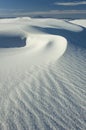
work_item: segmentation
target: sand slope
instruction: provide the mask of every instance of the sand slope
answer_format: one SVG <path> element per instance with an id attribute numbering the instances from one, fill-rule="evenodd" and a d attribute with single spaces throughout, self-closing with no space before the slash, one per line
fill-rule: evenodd
<path id="1" fill-rule="evenodd" d="M 86 53 L 86 30 L 85 26 L 86 20 L 82 22 L 79 20 L 70 21 L 51 19 L 42 19 L 20 18 L 13 19 L 1 19 L 0 22 L 0 130 L 86 130 L 86 89 L 85 84 L 86 74 L 85 70 L 86 66 L 86 59 L 85 61 Z"/>

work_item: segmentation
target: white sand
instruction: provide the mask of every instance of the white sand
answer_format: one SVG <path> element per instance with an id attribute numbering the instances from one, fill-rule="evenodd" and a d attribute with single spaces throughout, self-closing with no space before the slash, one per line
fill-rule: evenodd
<path id="1" fill-rule="evenodd" d="M 27 18 L 4 19 L 0 19 L 0 130 L 86 130 L 86 94 L 85 79 L 86 81 L 85 64 L 86 50 L 85 46 L 86 40 L 84 36 L 86 32 L 85 27 L 86 20 L 82 21 L 83 20 L 76 20 L 68 22 L 64 20 L 48 19 L 34 19 L 26 17 Z"/>
<path id="2" fill-rule="evenodd" d="M 81 26 L 86 28 L 86 19 L 79 19 L 81 20 L 76 20 L 70 21 L 70 22 Z"/>

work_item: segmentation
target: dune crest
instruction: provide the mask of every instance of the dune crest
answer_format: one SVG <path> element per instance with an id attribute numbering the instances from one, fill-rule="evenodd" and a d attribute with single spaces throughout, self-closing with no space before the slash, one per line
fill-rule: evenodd
<path id="1" fill-rule="evenodd" d="M 86 89 L 85 85 L 86 79 L 86 64 L 85 60 L 86 56 L 86 39 L 85 32 L 86 34 L 86 29 L 84 25 L 86 20 L 82 21 L 78 20 L 79 21 L 74 21 L 51 19 L 35 19 L 26 17 L 24 18 L 4 19 L 0 19 L 0 130 L 86 130 Z"/>

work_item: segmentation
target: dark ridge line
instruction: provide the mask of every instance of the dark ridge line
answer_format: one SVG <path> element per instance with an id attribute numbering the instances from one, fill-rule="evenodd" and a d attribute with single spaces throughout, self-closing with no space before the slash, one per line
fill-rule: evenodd
<path id="1" fill-rule="evenodd" d="M 76 47 L 80 47 L 86 49 L 86 28 L 82 27 L 84 29 L 82 31 L 76 32 L 64 29 L 60 29 L 45 27 L 46 28 L 42 27 L 39 27 L 33 26 L 34 28 L 48 34 L 59 35 L 65 37 L 68 41 L 70 43 L 76 46 Z"/>

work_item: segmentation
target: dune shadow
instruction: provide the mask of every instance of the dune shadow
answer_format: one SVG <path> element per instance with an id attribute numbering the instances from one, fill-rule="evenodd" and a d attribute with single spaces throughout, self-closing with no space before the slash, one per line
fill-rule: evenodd
<path id="1" fill-rule="evenodd" d="M 0 35 L 0 48 L 11 48 L 20 47 L 24 47 L 26 44 L 26 38 L 23 39 L 19 36 L 15 36 L 11 35 L 13 36 L 9 35 Z"/>
<path id="2" fill-rule="evenodd" d="M 63 29 L 50 28 L 46 27 L 48 28 L 38 27 L 34 27 L 37 29 L 41 31 L 49 34 L 58 35 L 65 37 L 68 41 L 69 43 L 73 44 L 78 47 L 82 47 L 82 48 L 86 49 L 86 28 L 83 28 L 83 31 L 77 32 L 67 30 Z"/>

